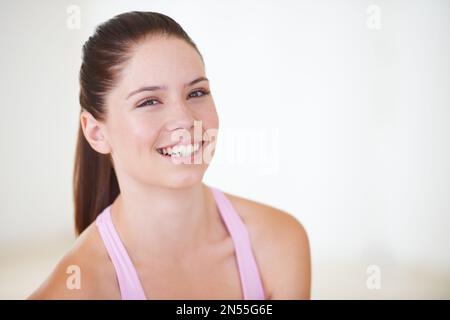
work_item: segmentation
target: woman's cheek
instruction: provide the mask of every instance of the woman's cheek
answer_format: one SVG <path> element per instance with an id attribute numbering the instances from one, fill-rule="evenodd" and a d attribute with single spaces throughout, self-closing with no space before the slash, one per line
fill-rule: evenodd
<path id="1" fill-rule="evenodd" d="M 204 129 L 214 128 L 218 128 L 218 124 L 219 120 L 218 119 L 218 115 L 214 104 L 211 104 L 204 108 L 199 116 L 200 120 L 202 120 L 202 125 Z"/>
<path id="2" fill-rule="evenodd" d="M 138 148 L 141 153 L 146 152 L 150 152 L 156 145 L 157 140 L 158 132 L 155 128 L 155 124 L 143 122 L 138 122 L 140 123 L 136 123 L 131 132 L 131 137 L 135 144 Z"/>

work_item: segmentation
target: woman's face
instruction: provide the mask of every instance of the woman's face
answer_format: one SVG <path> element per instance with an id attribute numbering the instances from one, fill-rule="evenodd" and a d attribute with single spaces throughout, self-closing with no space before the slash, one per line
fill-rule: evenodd
<path id="1" fill-rule="evenodd" d="M 196 50 L 183 40 L 170 37 L 153 37 L 143 41 L 134 48 L 131 59 L 127 62 L 115 87 L 106 97 L 107 114 L 104 127 L 118 178 L 135 180 L 141 183 L 174 188 L 186 187 L 202 180 L 212 155 L 215 143 L 215 132 L 218 128 L 218 117 L 202 61 Z M 172 145 L 171 149 L 164 148 Z M 172 147 L 177 144 L 177 148 Z M 193 153 L 199 147 L 198 151 Z"/>

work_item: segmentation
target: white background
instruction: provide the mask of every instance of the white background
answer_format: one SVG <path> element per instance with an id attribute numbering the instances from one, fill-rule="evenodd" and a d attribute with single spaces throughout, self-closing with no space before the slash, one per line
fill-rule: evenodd
<path id="1" fill-rule="evenodd" d="M 98 24 L 119 13 L 131 10 L 157 11 L 173 17 L 196 42 L 205 59 L 206 71 L 219 114 L 221 130 L 216 156 L 205 178 L 205 182 L 234 194 L 274 206 L 295 215 L 307 230 L 311 244 L 313 269 L 312 298 L 450 298 L 450 164 L 450 3 L 446 1 L 128 1 L 124 3 L 105 1 L 2 1 L 0 5 L 1 58 L 0 63 L 1 106 L 0 129 L 1 156 L 0 165 L 0 298 L 24 298 L 41 283 L 74 241 L 71 179 L 78 122 L 78 72 L 81 60 L 81 47 Z M 381 273 L 381 289 L 371 291 L 366 284 L 369 265 L 377 265 Z M 80 29 L 70 29 L 67 24 L 69 5 L 80 7 Z M 231 161 L 229 156 L 250 150 L 257 152 L 256 163 Z M 245 134 L 258 137 L 237 147 L 227 142 L 233 134 Z M 373 27 L 374 9 L 379 11 L 378 29 Z"/>

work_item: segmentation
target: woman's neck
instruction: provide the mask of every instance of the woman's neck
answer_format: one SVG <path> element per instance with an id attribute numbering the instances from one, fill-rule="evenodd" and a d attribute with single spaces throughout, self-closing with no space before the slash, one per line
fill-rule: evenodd
<path id="1" fill-rule="evenodd" d="M 208 187 L 200 182 L 189 187 L 177 189 L 154 186 L 146 186 L 128 185 L 124 188 L 127 192 L 121 192 L 114 202 L 111 209 L 113 221 L 121 236 L 134 251 L 151 254 L 155 254 L 163 252 L 172 252 L 181 253 L 186 251 L 191 252 L 200 246 L 208 236 L 215 203 L 211 199 L 211 194 Z"/>

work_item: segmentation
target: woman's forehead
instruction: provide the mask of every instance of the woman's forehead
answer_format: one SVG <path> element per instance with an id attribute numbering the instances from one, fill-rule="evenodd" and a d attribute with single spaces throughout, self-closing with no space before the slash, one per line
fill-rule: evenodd
<path id="1" fill-rule="evenodd" d="M 155 38 L 147 39 L 138 44 L 132 51 L 132 55 L 123 68 L 115 88 L 111 94 L 115 98 L 123 99 L 127 97 L 129 93 L 142 87 L 148 87 L 152 86 L 165 87 L 170 89 L 181 90 L 185 87 L 185 84 L 199 77 L 205 77 L 205 72 L 203 62 L 200 56 L 194 48 L 184 40 L 173 38 Z"/>
<path id="2" fill-rule="evenodd" d="M 166 81 L 172 82 L 177 79 L 183 83 L 187 81 L 192 80 L 192 76 L 196 76 L 201 75 L 204 71 L 203 63 L 200 56 L 194 48 L 184 40 L 173 38 L 163 38 L 159 37 L 146 40 L 137 45 L 129 62 L 126 68 L 126 75 L 132 75 L 133 80 L 142 79 L 152 80 L 157 82 Z M 163 83 L 154 83 L 158 85 Z"/>

